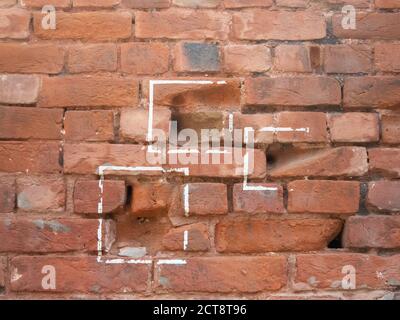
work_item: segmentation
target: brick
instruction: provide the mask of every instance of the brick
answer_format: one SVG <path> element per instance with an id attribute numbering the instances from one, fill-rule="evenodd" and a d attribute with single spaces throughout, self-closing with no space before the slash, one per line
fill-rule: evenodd
<path id="1" fill-rule="evenodd" d="M 357 8 L 369 8 L 370 4 L 370 0 L 328 0 L 327 2 L 332 5 L 343 5 L 341 6 L 347 5 L 351 5 Z"/>
<path id="2" fill-rule="evenodd" d="M 38 104 L 39 107 L 112 107 L 135 106 L 138 100 L 138 82 L 132 79 L 120 77 L 90 76 L 67 76 L 63 77 L 58 77 L 44 78 Z"/>
<path id="3" fill-rule="evenodd" d="M 111 164 L 115 166 L 144 166 L 147 164 L 146 157 L 146 147 L 139 145 L 133 145 L 111 144 L 100 143 L 96 144 L 84 143 L 79 144 L 73 143 L 66 143 L 64 147 L 64 170 L 66 173 L 87 174 L 95 174 L 100 166 L 107 164 Z"/>
<path id="4" fill-rule="evenodd" d="M 273 2 L 272 0 L 224 0 L 224 4 L 225 8 L 237 8 L 256 7 L 268 7 L 272 6 Z"/>
<path id="5" fill-rule="evenodd" d="M 372 60 L 373 55 L 370 47 L 365 45 L 333 45 L 329 46 L 324 46 L 324 64 L 325 72 L 330 73 L 367 73 L 371 70 Z"/>
<path id="6" fill-rule="evenodd" d="M 208 251 L 210 247 L 210 237 L 208 229 L 210 229 L 206 223 L 196 223 L 172 229 L 164 236 L 163 241 L 163 246 L 166 250 L 173 251 L 186 251 L 193 252 L 204 251 Z M 187 234 L 187 242 L 185 242 L 185 231 Z"/>
<path id="7" fill-rule="evenodd" d="M 38 253 L 55 253 L 80 251 L 83 252 L 97 252 L 97 232 L 99 225 L 97 220 L 66 218 L 47 218 L 35 217 L 35 218 L 21 217 L 17 218 L 5 217 L 0 219 L 0 252 L 27 253 L 25 254 Z M 106 220 L 103 226 L 103 240 L 108 246 L 110 241 L 113 241 L 113 235 L 108 233 L 113 224 L 113 221 Z"/>
<path id="8" fill-rule="evenodd" d="M 170 5 L 171 0 L 122 0 L 123 7 L 124 6 L 130 8 L 144 9 L 161 8 L 168 8 Z"/>
<path id="9" fill-rule="evenodd" d="M 390 115 L 382 115 L 381 117 L 382 133 L 382 142 L 384 143 L 395 144 L 400 143 L 400 115 L 392 114 Z"/>
<path id="10" fill-rule="evenodd" d="M 98 214 L 98 205 L 102 200 L 103 213 L 112 213 L 124 206 L 126 199 L 125 181 L 119 181 L 105 180 L 103 186 L 103 193 L 100 189 L 98 180 L 79 180 L 75 183 L 74 192 L 74 210 L 76 213 L 93 214 Z"/>
<path id="11" fill-rule="evenodd" d="M 147 141 L 148 127 L 148 111 L 143 109 L 124 109 L 121 111 L 120 124 L 120 136 L 123 140 L 128 141 L 144 142 Z M 167 138 L 170 132 L 171 110 L 164 108 L 155 108 L 153 114 L 153 130 L 162 130 Z"/>
<path id="12" fill-rule="evenodd" d="M 356 289 L 373 289 L 388 288 L 397 284 L 400 280 L 400 276 L 398 266 L 400 262 L 400 256 L 398 255 L 383 257 L 378 256 L 354 253 L 332 253 L 330 254 L 319 254 L 297 255 L 296 260 L 297 272 L 295 280 L 295 287 L 299 290 L 307 290 L 318 289 L 335 290 L 342 289 L 342 281 L 346 275 L 346 269 L 342 270 L 346 266 L 351 266 L 355 268 L 356 274 Z"/>
<path id="13" fill-rule="evenodd" d="M 294 8 L 306 8 L 309 4 L 309 0 L 277 0 L 276 2 L 277 6 L 287 7 Z"/>
<path id="14" fill-rule="evenodd" d="M 0 142 L 0 171 L 5 172 L 42 173 L 57 173 L 61 171 L 61 167 L 59 162 L 60 152 L 60 145 L 56 142 L 34 142 Z"/>
<path id="15" fill-rule="evenodd" d="M 250 78 L 246 79 L 245 84 L 246 89 L 245 102 L 248 105 L 290 106 L 307 106 L 330 105 L 339 105 L 341 102 L 341 90 L 339 82 L 333 78 L 321 77 L 289 77 L 266 78 L 261 77 L 259 78 Z"/>
<path id="16" fill-rule="evenodd" d="M 4 177 L 0 177 L 0 213 L 9 213 L 14 211 L 15 205 L 15 180 L 11 178 Z"/>
<path id="17" fill-rule="evenodd" d="M 393 217 L 387 216 L 358 216 L 356 217 L 350 217 L 346 223 L 343 238 L 344 246 L 350 248 L 376 248 L 395 249 L 400 247 L 400 217 L 394 216 Z"/>
<path id="18" fill-rule="evenodd" d="M 44 6 L 49 4 L 47 0 L 24 0 L 19 4 L 23 7 L 34 8 L 40 8 L 40 10 Z M 52 0 L 52 5 L 56 8 L 67 8 L 71 7 L 71 0 Z"/>
<path id="19" fill-rule="evenodd" d="M 275 56 L 274 65 L 275 69 L 280 71 L 295 72 L 307 73 L 312 71 L 320 66 L 321 62 L 321 51 L 319 47 L 315 46 L 293 45 L 278 45 L 275 49 Z"/>
<path id="20" fill-rule="evenodd" d="M 200 7 L 209 8 L 214 8 L 218 6 L 221 2 L 221 0 L 172 0 L 172 4 L 176 6 L 183 7 L 187 7 L 196 8 Z"/>
<path id="21" fill-rule="evenodd" d="M 151 265 L 145 264 L 99 264 L 96 257 L 88 257 L 54 256 L 50 257 L 42 256 L 31 256 L 33 257 L 22 256 L 11 259 L 10 268 L 12 273 L 11 290 L 14 292 L 48 292 L 49 290 L 43 289 L 41 276 L 43 266 L 50 265 L 54 267 L 57 275 L 56 280 L 56 289 L 50 292 L 71 293 L 90 293 L 94 294 L 109 293 L 119 293 L 142 292 L 146 290 L 148 284 Z"/>
<path id="22" fill-rule="evenodd" d="M 121 70 L 125 73 L 140 75 L 149 75 L 162 74 L 168 71 L 169 67 L 169 47 L 162 43 L 125 43 L 121 45 Z"/>
<path id="23" fill-rule="evenodd" d="M 355 107 L 359 108 L 362 107 L 388 109 L 396 109 L 400 103 L 400 82 L 398 77 L 378 77 L 364 77 L 346 78 L 344 86 L 344 106 L 348 108 Z"/>
<path id="24" fill-rule="evenodd" d="M 47 30 L 42 28 L 41 23 L 44 15 L 40 13 L 33 14 L 33 24 L 34 34 L 41 39 L 50 40 L 63 40 L 68 39 L 75 40 L 98 41 L 106 41 L 124 39 L 129 38 L 132 33 L 132 17 L 130 13 L 126 12 L 75 12 L 73 13 L 59 12 L 57 14 L 57 28 Z"/>
<path id="25" fill-rule="evenodd" d="M 0 257 L 0 288 L 4 288 L 6 283 L 7 265 L 7 257 Z"/>
<path id="26" fill-rule="evenodd" d="M 166 214 L 171 204 L 173 194 L 174 190 L 174 186 L 169 184 L 138 183 L 133 185 L 132 191 L 131 214 L 136 217 L 152 217 Z"/>
<path id="27" fill-rule="evenodd" d="M 248 184 L 249 187 L 258 187 L 277 188 L 277 191 L 265 190 L 243 190 L 243 183 L 240 184 L 235 184 L 233 190 L 233 208 L 234 212 L 241 213 L 248 213 L 252 214 L 257 213 L 284 213 L 285 211 L 283 199 L 283 190 L 282 186 L 276 184 L 254 183 Z"/>
<path id="28" fill-rule="evenodd" d="M 118 6 L 120 4 L 121 0 L 73 0 L 73 7 L 80 8 L 110 8 Z"/>
<path id="29" fill-rule="evenodd" d="M 378 173 L 382 175 L 396 178 L 400 177 L 400 148 L 374 148 L 368 150 L 369 162 L 369 168 L 371 172 Z"/>
<path id="30" fill-rule="evenodd" d="M 86 141 L 90 142 L 99 141 L 112 141 L 114 138 L 114 113 L 111 111 L 69 111 L 65 113 L 64 127 L 65 133 L 64 133 L 66 141 Z"/>
<path id="31" fill-rule="evenodd" d="M 83 45 L 75 46 L 71 47 L 68 52 L 68 71 L 71 73 L 102 72 L 103 71 L 116 71 L 117 67 L 117 62 L 118 58 L 117 53 L 117 49 L 116 45 L 112 44 L 93 44 L 82 46 Z"/>
<path id="32" fill-rule="evenodd" d="M 18 208 L 24 211 L 56 212 L 60 212 L 64 211 L 66 194 L 64 179 L 56 177 L 54 178 L 48 178 L 26 177 L 26 178 L 17 178 L 17 204 Z"/>
<path id="33" fill-rule="evenodd" d="M 228 205 L 227 186 L 223 184 L 213 183 L 188 183 L 189 207 L 189 215 L 197 215 L 201 216 L 206 215 L 222 215 L 228 213 Z"/>
<path id="34" fill-rule="evenodd" d="M 268 71 L 271 67 L 272 63 L 271 59 L 271 51 L 269 47 L 265 45 L 229 45 L 224 47 L 224 68 L 227 72 L 236 73 L 240 73 L 263 72 Z"/>
<path id="35" fill-rule="evenodd" d="M 197 83 L 193 84 L 157 84 L 154 96 L 154 101 L 155 105 L 176 107 L 179 111 L 190 111 L 202 109 L 208 109 L 212 106 L 211 110 L 215 111 L 219 109 L 226 111 L 229 110 L 240 110 L 241 90 L 241 85 L 239 79 L 216 79 L 206 78 L 202 80 L 213 82 L 209 84 L 201 84 Z M 145 87 L 144 92 L 148 93 L 148 88 Z M 179 79 L 189 81 L 194 79 Z M 144 85 L 148 86 L 148 82 Z M 200 79 L 195 78 L 196 81 Z"/>
<path id="36" fill-rule="evenodd" d="M 199 137 L 201 137 L 201 130 L 206 129 L 216 129 L 221 131 L 217 133 L 218 137 L 216 140 L 218 141 L 220 136 L 224 133 L 221 132 L 227 127 L 226 122 L 227 114 L 223 112 L 217 111 L 200 111 L 198 112 L 182 112 L 178 114 L 173 114 L 173 121 L 177 122 L 176 126 L 177 126 L 179 132 L 184 129 L 195 130 Z M 210 140 L 214 140 L 216 138 L 211 137 Z"/>
<path id="37" fill-rule="evenodd" d="M 38 77 L 29 75 L 0 75 L 0 103 L 5 104 L 33 104 L 37 101 L 38 97 L 40 84 L 40 80 Z"/>
<path id="38" fill-rule="evenodd" d="M 282 256 L 275 256 L 271 257 L 198 257 L 186 259 L 187 263 L 178 267 L 176 266 L 164 264 L 158 266 L 156 270 L 156 282 L 158 290 L 177 292 L 202 292 L 225 293 L 241 292 L 246 293 L 252 293 L 264 291 L 277 291 L 286 285 L 287 280 L 286 269 L 286 258 Z"/>
<path id="39" fill-rule="evenodd" d="M 270 170 L 269 175 L 275 178 L 278 177 L 297 177 L 301 176 L 308 177 L 337 177 L 346 176 L 350 177 L 357 176 L 362 176 L 368 172 L 368 159 L 366 149 L 361 147 L 339 147 L 337 148 L 333 148 L 296 151 L 287 157 L 283 157 L 282 160 L 278 160 L 274 168 Z"/>
<path id="40" fill-rule="evenodd" d="M 366 204 L 369 211 L 376 212 L 374 211 L 383 212 L 400 212 L 400 198 L 398 197 L 400 190 L 400 181 L 375 181 L 369 183 L 368 188 L 368 194 L 366 200 Z"/>
<path id="41" fill-rule="evenodd" d="M 178 72 L 215 72 L 219 71 L 220 67 L 220 57 L 218 45 L 206 43 L 187 42 L 183 42 L 175 46 L 175 57 L 174 70 Z"/>
<path id="42" fill-rule="evenodd" d="M 277 114 L 276 118 L 277 120 L 277 128 L 290 128 L 296 131 L 278 131 L 276 134 L 278 142 L 283 143 L 310 142 L 327 142 L 328 138 L 326 118 L 326 114 L 319 112 L 282 112 Z"/>
<path id="43" fill-rule="evenodd" d="M 342 24 L 343 15 L 339 14 L 333 16 L 333 35 L 339 38 L 362 39 L 392 40 L 400 38 L 400 13 L 383 13 L 372 12 L 368 13 L 357 13 L 356 29 L 344 29 L 341 24 Z"/>
<path id="44" fill-rule="evenodd" d="M 398 1 L 394 0 L 375 0 L 375 6 L 378 8 L 389 9 L 400 8 L 400 4 Z"/>
<path id="45" fill-rule="evenodd" d="M 15 5 L 17 0 L 1 0 L 0 3 L 0 8 L 4 8 L 11 7 Z"/>
<path id="46" fill-rule="evenodd" d="M 351 112 L 353 113 L 331 114 L 328 115 L 328 124 L 330 131 L 331 140 L 335 142 L 374 142 L 379 141 L 380 134 L 379 131 L 379 119 L 378 114 L 372 113 L 363 113 Z"/>
<path id="47" fill-rule="evenodd" d="M 359 208 L 360 192 L 360 186 L 358 182 L 346 181 L 302 180 L 304 181 L 293 181 L 288 184 L 289 197 L 288 204 L 288 211 L 292 213 L 294 212 L 303 213 L 323 213 L 352 214 L 358 212 Z"/>
<path id="48" fill-rule="evenodd" d="M 340 220 L 328 219 L 297 219 L 267 220 L 261 219 L 235 218 L 218 223 L 216 227 L 216 248 L 218 252 L 227 253 L 258 253 L 288 251 L 308 251 L 321 250 L 326 248 L 329 242 L 337 236 L 341 230 L 342 223 Z"/>
<path id="49" fill-rule="evenodd" d="M 215 12 L 207 10 L 200 10 L 194 11 L 187 9 L 177 9 L 173 8 L 165 11 L 155 12 L 137 12 L 135 18 L 136 29 L 135 32 L 137 38 L 156 38 L 205 40 L 203 39 L 223 40 L 227 39 L 229 31 L 230 14 L 223 12 Z"/>
<path id="50" fill-rule="evenodd" d="M 321 39 L 326 36 L 326 25 L 325 20 L 322 14 L 315 12 L 308 12 L 270 11 L 259 9 L 249 9 L 249 10 L 233 14 L 233 33 L 236 39 L 245 40 L 308 40 Z M 262 20 L 265 23 L 257 23 Z"/>
<path id="51" fill-rule="evenodd" d="M 381 43 L 375 45 L 375 66 L 377 70 L 385 72 L 400 72 L 400 44 Z"/>
<path id="52" fill-rule="evenodd" d="M 264 128 L 273 127 L 275 123 L 274 120 L 274 116 L 271 114 L 242 114 L 238 112 L 234 112 L 233 117 L 234 129 L 243 129 L 247 127 L 255 129 L 254 136 L 254 143 L 271 144 L 274 142 L 274 138 L 275 134 L 272 132 L 264 131 L 259 131 Z"/>
<path id="53" fill-rule="evenodd" d="M 0 26 L 0 39 L 24 39 L 28 38 L 30 33 L 29 29 L 31 14 L 27 11 L 14 8 L 12 9 L 4 9 L 0 10 L 0 15 L 2 18 L 2 22 Z"/>
<path id="54" fill-rule="evenodd" d="M 56 74 L 62 71 L 64 63 L 65 50 L 61 47 L 54 45 L 49 45 L 35 44 L 33 45 L 27 44 L 2 43 L 0 46 L 0 72 L 13 73 L 35 73 Z"/>
<path id="55" fill-rule="evenodd" d="M 0 107 L 0 138 L 5 139 L 38 139 L 57 140 L 61 139 L 61 135 L 63 112 L 61 109 L 56 109 L 50 110 L 34 108 L 4 107 Z"/>

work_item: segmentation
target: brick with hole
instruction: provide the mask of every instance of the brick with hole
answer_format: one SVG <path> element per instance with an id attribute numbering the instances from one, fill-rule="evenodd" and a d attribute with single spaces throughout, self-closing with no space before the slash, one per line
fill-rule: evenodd
<path id="1" fill-rule="evenodd" d="M 288 183 L 288 211 L 291 213 L 310 213 L 333 214 L 351 215 L 357 213 L 359 209 L 360 193 L 360 186 L 359 182 L 353 181 L 339 181 L 317 180 L 299 180 Z"/>
<path id="2" fill-rule="evenodd" d="M 367 73 L 371 70 L 373 57 L 372 50 L 369 46 L 365 45 L 330 45 L 324 47 L 324 66 L 325 72 L 330 73 Z"/>
<path id="3" fill-rule="evenodd" d="M 9 177 L 5 176 L 6 177 L 0 177 L 0 213 L 9 213 L 14 211 L 15 205 L 15 197 L 16 191 L 15 184 L 15 180 L 13 177 Z"/>
<path id="4" fill-rule="evenodd" d="M 44 142 L 24 142 L 10 141 L 12 142 L 0 141 L 0 171 L 11 173 L 58 173 L 61 171 L 60 158 L 60 143 L 50 141 Z"/>
<path id="5" fill-rule="evenodd" d="M 121 2 L 124 7 L 140 9 L 156 9 L 167 8 L 170 6 L 171 0 L 121 0 Z"/>
<path id="6" fill-rule="evenodd" d="M 317 289 L 332 290 L 342 289 L 342 281 L 346 275 L 353 270 L 356 272 L 356 276 L 355 289 L 380 289 L 389 288 L 398 284 L 400 280 L 400 276 L 398 266 L 400 262 L 400 255 L 386 256 L 381 256 L 353 253 L 331 253 L 327 254 L 311 254 L 297 255 L 296 259 L 297 273 L 295 279 L 295 290 L 313 290 Z M 348 285 L 348 280 L 344 282 Z"/>
<path id="7" fill-rule="evenodd" d="M 24 177 L 17 179 L 17 206 L 19 210 L 30 212 L 61 212 L 65 210 L 66 190 L 65 183 L 63 177 Z"/>
<path id="8" fill-rule="evenodd" d="M 220 53 L 219 47 L 215 44 L 210 43 L 188 42 L 183 42 L 176 45 L 174 53 L 175 57 L 174 70 L 178 72 L 216 72 L 220 70 Z"/>
<path id="9" fill-rule="evenodd" d="M 275 119 L 273 114 L 263 113 L 265 114 L 243 114 L 239 112 L 233 112 L 233 125 L 234 129 L 239 129 L 243 130 L 246 128 L 254 128 L 254 142 L 260 144 L 272 144 L 274 141 L 275 132 L 267 131 L 260 131 L 264 128 L 268 128 L 274 127 L 275 123 Z M 242 140 L 245 137 L 242 135 Z"/>
<path id="10" fill-rule="evenodd" d="M 78 180 L 75 185 L 73 198 L 74 200 L 74 209 L 75 213 L 90 215 L 94 217 L 98 217 L 100 202 L 102 205 L 102 210 L 105 214 L 114 212 L 123 207 L 126 201 L 126 191 L 125 182 L 121 180 L 105 180 L 103 186 L 103 193 L 101 191 L 98 180 Z"/>
<path id="11" fill-rule="evenodd" d="M 383 143 L 394 144 L 400 143 L 400 115 L 394 114 L 385 114 L 381 116 L 382 134 L 382 141 Z"/>
<path id="12" fill-rule="evenodd" d="M 275 53 L 274 68 L 279 71 L 293 72 L 297 72 L 306 73 L 311 72 L 319 67 L 321 63 L 321 57 L 320 48 L 316 46 L 292 45 L 284 45 L 278 45 L 275 49 Z"/>
<path id="13" fill-rule="evenodd" d="M 371 215 L 366 217 L 361 216 L 351 217 L 347 220 L 344 231 L 343 238 L 344 246 L 348 248 L 372 248 L 395 249 L 400 247 L 400 216 L 385 216 Z"/>
<path id="14" fill-rule="evenodd" d="M 70 73 L 84 73 L 99 72 L 116 71 L 117 67 L 117 62 L 118 58 L 117 53 L 117 46 L 114 44 L 92 44 L 90 45 L 79 45 L 73 46 L 69 49 L 68 54 L 68 60 L 67 68 Z"/>
<path id="15" fill-rule="evenodd" d="M 368 159 L 366 149 L 362 147 L 340 147 L 336 148 L 317 149 L 313 150 L 307 149 L 303 150 L 299 149 L 295 149 L 286 153 L 280 154 L 273 168 L 269 171 L 269 175 L 275 178 L 280 177 L 353 177 L 362 176 L 368 172 Z"/>
<path id="16" fill-rule="evenodd" d="M 375 44 L 375 66 L 377 70 L 385 72 L 400 72 L 400 44 L 381 43 L 383 44 Z"/>
<path id="17" fill-rule="evenodd" d="M 11 291 L 16 292 L 41 292 L 48 293 L 49 289 L 44 289 L 42 285 L 42 277 L 36 276 L 42 274 L 43 266 L 49 265 L 54 267 L 57 272 L 56 281 L 56 288 L 50 292 L 67 293 L 96 294 L 111 293 L 125 293 L 144 292 L 147 288 L 150 275 L 151 264 L 98 264 L 97 257 L 83 256 L 20 256 L 13 258 L 10 262 L 10 270 L 12 279 L 11 284 Z"/>
<path id="18" fill-rule="evenodd" d="M 159 265 L 156 269 L 156 279 L 157 291 L 180 292 L 197 292 L 232 293 L 236 292 L 253 293 L 267 291 L 277 291 L 286 285 L 287 279 L 287 262 L 284 256 L 245 257 L 235 256 L 230 256 L 226 257 L 195 257 L 186 259 L 186 264 L 181 266 L 177 266 L 165 264 Z"/>
<path id="19" fill-rule="evenodd" d="M 272 190 L 245 190 L 242 182 L 239 184 L 235 184 L 233 190 L 233 212 L 250 214 L 263 213 L 284 213 L 285 211 L 283 200 L 283 187 L 277 184 L 253 183 L 249 183 L 247 187 L 262 188 L 269 188 Z"/>
<path id="20" fill-rule="evenodd" d="M 171 229 L 163 238 L 163 246 L 166 250 L 171 251 L 187 251 L 191 252 L 208 251 L 210 248 L 210 242 L 209 227 L 207 223 L 195 223 L 193 224 L 187 225 L 180 227 Z M 187 234 L 187 238 L 185 240 L 185 233 Z"/>
<path id="21" fill-rule="evenodd" d="M 29 26 L 30 25 L 31 13 L 28 11 L 15 8 L 11 8 L 9 9 L 4 9 L 0 10 L 0 16 L 2 16 L 3 23 L 0 26 L 0 39 L 27 39 L 30 33 Z"/>
<path id="22" fill-rule="evenodd" d="M 37 102 L 39 94 L 40 84 L 40 78 L 36 76 L 30 75 L 0 75 L 0 104 L 33 104 Z"/>
<path id="23" fill-rule="evenodd" d="M 149 75 L 162 74 L 168 71 L 169 67 L 169 61 L 170 57 L 168 45 L 161 43 L 153 42 L 155 43 L 125 43 L 121 44 L 121 70 L 125 73 L 139 75 Z"/>
<path id="24" fill-rule="evenodd" d="M 86 141 L 90 142 L 105 141 L 112 141 L 114 138 L 114 114 L 112 111 L 100 110 L 96 111 L 68 111 L 65 113 L 64 126 L 64 136 L 67 141 Z"/>
<path id="25" fill-rule="evenodd" d="M 216 227 L 216 248 L 218 252 L 225 253 L 236 253 L 240 254 L 273 252 L 286 251 L 315 251 L 325 249 L 328 245 L 341 231 L 342 223 L 339 219 L 280 219 L 240 218 L 232 218 L 218 223 Z"/>
<path id="26" fill-rule="evenodd" d="M 224 0 L 224 4 L 225 8 L 234 9 L 239 8 L 258 7 L 268 7 L 272 6 L 273 2 L 272 0 Z"/>
<path id="27" fill-rule="evenodd" d="M 369 163 L 369 169 L 371 172 L 379 174 L 385 177 L 391 177 L 396 178 L 400 177 L 400 148 L 372 148 L 368 149 Z"/>
<path id="28" fill-rule="evenodd" d="M 341 142 L 346 143 L 357 142 L 361 143 L 365 142 L 375 142 L 379 141 L 380 134 L 379 123 L 379 116 L 375 113 L 366 113 L 350 112 L 348 113 L 336 113 L 328 115 L 328 124 L 330 132 L 330 137 L 333 142 Z"/>
<path id="29" fill-rule="evenodd" d="M 272 66 L 272 62 L 271 51 L 269 47 L 265 45 L 229 45 L 224 47 L 224 68 L 227 72 L 234 73 L 238 73 L 242 74 L 244 73 L 265 72 L 269 70 Z"/>
<path id="30" fill-rule="evenodd" d="M 61 131 L 62 129 L 63 109 L 53 109 L 51 110 L 34 108 L 20 107 L 0 107 L 0 139 L 13 139 L 17 140 L 28 139 L 35 139 L 58 140 L 62 139 Z"/>
<path id="31" fill-rule="evenodd" d="M 375 181 L 368 184 L 368 194 L 366 200 L 366 205 L 370 212 L 400 212 L 400 200 L 399 196 L 400 192 L 400 181 Z"/>
<path id="32" fill-rule="evenodd" d="M 39 216 L 35 217 L 6 217 L 0 218 L 0 252 L 12 252 L 22 254 L 43 253 L 43 254 L 67 252 L 97 252 L 97 233 L 99 226 L 98 221 L 94 219 L 86 219 L 47 217 L 43 218 Z M 108 249 L 115 239 L 114 228 L 114 223 L 110 220 L 103 221 L 102 234 L 103 248 Z"/>
<path id="33" fill-rule="evenodd" d="M 173 193 L 175 189 L 174 185 L 170 184 L 150 183 L 137 183 L 132 186 L 131 209 L 131 214 L 136 217 L 154 217 L 162 215 L 166 215 L 171 204 Z"/>

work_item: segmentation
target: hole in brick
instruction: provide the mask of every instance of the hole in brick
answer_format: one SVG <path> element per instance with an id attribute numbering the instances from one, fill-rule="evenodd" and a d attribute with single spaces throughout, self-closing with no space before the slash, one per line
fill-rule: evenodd
<path id="1" fill-rule="evenodd" d="M 131 206 L 132 202 L 132 186 L 128 185 L 126 191 L 126 206 L 129 207 Z"/>
<path id="2" fill-rule="evenodd" d="M 276 161 L 276 157 L 272 154 L 267 154 L 267 164 L 269 165 L 273 165 Z"/>
<path id="3" fill-rule="evenodd" d="M 343 247 L 342 240 L 342 236 L 343 232 L 340 232 L 340 234 L 328 244 L 328 248 L 333 249 L 342 249 Z"/>

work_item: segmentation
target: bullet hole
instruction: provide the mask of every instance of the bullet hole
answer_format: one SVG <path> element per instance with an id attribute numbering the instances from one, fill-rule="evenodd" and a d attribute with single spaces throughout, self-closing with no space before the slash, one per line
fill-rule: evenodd
<path id="1" fill-rule="evenodd" d="M 126 189 L 126 206 L 131 206 L 132 202 L 132 195 L 133 187 L 130 185 L 128 185 Z"/>
<path id="2" fill-rule="evenodd" d="M 270 166 L 275 164 L 276 162 L 276 156 L 271 154 L 267 154 L 267 164 L 270 165 Z"/>
<path id="3" fill-rule="evenodd" d="M 342 249 L 343 247 L 342 240 L 342 236 L 343 232 L 340 232 L 340 234 L 328 244 L 328 248 L 333 249 Z"/>

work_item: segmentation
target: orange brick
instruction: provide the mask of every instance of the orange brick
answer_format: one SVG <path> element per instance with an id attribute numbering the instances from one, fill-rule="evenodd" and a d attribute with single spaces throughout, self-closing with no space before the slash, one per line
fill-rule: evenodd
<path id="1" fill-rule="evenodd" d="M 227 72 L 238 73 L 259 72 L 263 72 L 268 71 L 271 67 L 272 63 L 271 59 L 271 52 L 269 47 L 264 45 L 230 45 L 224 47 L 224 67 Z"/>
<path id="2" fill-rule="evenodd" d="M 68 69 L 70 73 L 100 72 L 101 71 L 116 71 L 117 67 L 117 49 L 116 45 L 112 44 L 93 44 L 95 45 L 79 46 L 75 46 L 70 48 L 68 54 Z"/>

